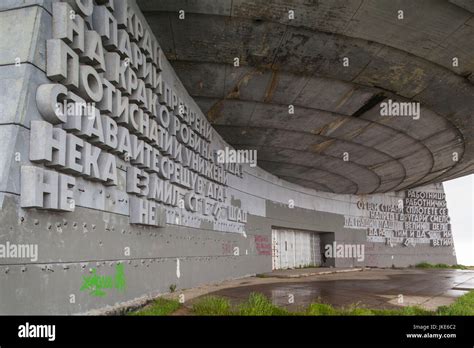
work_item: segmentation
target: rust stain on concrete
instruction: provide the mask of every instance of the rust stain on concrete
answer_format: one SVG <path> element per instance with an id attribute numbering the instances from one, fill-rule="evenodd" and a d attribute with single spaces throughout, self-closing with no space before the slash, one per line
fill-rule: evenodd
<path id="1" fill-rule="evenodd" d="M 254 69 L 244 74 L 237 82 L 233 89 L 226 95 L 224 99 L 238 99 L 240 96 L 240 91 L 241 87 L 248 84 L 251 79 L 255 76 L 260 75 L 264 74 L 263 73 L 260 69 Z"/>
<path id="2" fill-rule="evenodd" d="M 327 140 L 320 143 L 314 144 L 311 146 L 311 150 L 316 153 L 321 154 L 335 142 L 335 139 L 329 139 L 331 140 Z"/>
<path id="3" fill-rule="evenodd" d="M 213 104 L 207 113 L 207 117 L 210 123 L 214 123 L 218 118 L 222 116 L 221 112 L 222 112 L 223 107 L 224 99 L 222 99 Z"/>
<path id="4" fill-rule="evenodd" d="M 264 99 L 264 102 L 267 103 L 271 101 L 273 97 L 273 94 L 278 84 L 279 78 L 278 71 L 274 70 L 273 69 L 271 80 L 267 88 Z"/>
<path id="5" fill-rule="evenodd" d="M 341 118 L 325 125 L 325 126 L 316 129 L 312 131 L 313 134 L 320 135 L 328 135 L 335 131 L 338 128 L 350 120 L 349 116 L 344 118 Z"/>
<path id="6" fill-rule="evenodd" d="M 342 97 L 336 107 L 335 110 L 337 110 L 342 106 L 350 99 L 353 94 L 355 90 L 356 89 L 352 89 L 349 91 L 344 95 Z"/>
<path id="7" fill-rule="evenodd" d="M 370 123 L 365 126 L 359 128 L 347 134 L 344 138 L 347 139 L 352 139 L 360 135 L 374 124 Z"/>
<path id="8" fill-rule="evenodd" d="M 207 113 L 207 117 L 210 123 L 214 123 L 218 118 L 222 116 L 221 114 L 224 104 L 225 99 L 239 99 L 240 95 L 240 89 L 242 85 L 246 85 L 250 80 L 253 76 L 260 75 L 264 72 L 258 69 L 255 69 L 250 71 L 245 74 L 238 80 L 236 84 L 232 89 L 223 99 L 219 100 L 211 106 Z"/>

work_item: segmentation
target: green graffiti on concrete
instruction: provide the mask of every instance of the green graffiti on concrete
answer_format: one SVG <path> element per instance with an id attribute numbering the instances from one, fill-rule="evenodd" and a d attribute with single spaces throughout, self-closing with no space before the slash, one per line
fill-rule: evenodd
<path id="1" fill-rule="evenodd" d="M 102 297 L 106 295 L 106 292 L 102 289 L 110 289 L 114 288 L 121 292 L 125 291 L 126 286 L 126 282 L 123 263 L 116 266 L 116 271 L 115 276 L 102 276 L 97 274 L 97 271 L 94 267 L 92 270 L 92 275 L 88 276 L 83 276 L 83 283 L 79 291 L 90 290 L 90 295 L 98 297 Z"/>

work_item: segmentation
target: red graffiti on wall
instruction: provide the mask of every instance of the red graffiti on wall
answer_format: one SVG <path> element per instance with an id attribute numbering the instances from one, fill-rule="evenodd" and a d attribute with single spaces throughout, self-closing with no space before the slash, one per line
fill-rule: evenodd
<path id="1" fill-rule="evenodd" d="M 272 247 L 271 242 L 269 237 L 264 235 L 255 235 L 254 237 L 257 253 L 259 255 L 272 255 Z"/>
<path id="2" fill-rule="evenodd" d="M 225 255 L 232 255 L 233 251 L 233 244 L 230 242 L 223 242 L 222 245 L 222 254 Z"/>

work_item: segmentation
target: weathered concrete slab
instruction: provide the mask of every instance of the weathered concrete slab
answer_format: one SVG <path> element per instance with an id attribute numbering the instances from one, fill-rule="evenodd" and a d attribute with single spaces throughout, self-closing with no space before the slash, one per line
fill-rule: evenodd
<path id="1" fill-rule="evenodd" d="M 173 66 L 173 67 L 178 75 L 182 80 L 186 89 L 194 96 L 201 97 L 215 97 L 224 98 L 224 86 L 226 79 L 226 65 L 216 65 L 208 63 L 204 63 L 197 68 L 193 62 L 180 62 Z"/>
<path id="2" fill-rule="evenodd" d="M 449 0 L 449 2 L 455 5 L 463 8 L 473 13 L 474 13 L 474 4 L 468 0 Z"/>
<path id="3" fill-rule="evenodd" d="M 186 13 L 192 13 L 213 14 L 217 15 L 230 16 L 231 10 L 232 0 L 202 0 L 198 1 L 180 0 L 162 0 L 158 3 L 154 0 L 138 0 L 137 2 L 140 8 L 143 12 L 164 11 L 171 12 L 175 12 L 177 16 L 179 11 L 182 10 Z"/>
<path id="4" fill-rule="evenodd" d="M 251 119 L 255 109 L 256 109 L 257 103 L 251 102 L 244 102 L 239 100 L 231 99 L 223 100 L 211 98 L 197 98 L 197 101 L 201 106 L 203 102 L 208 106 L 203 109 L 207 110 L 208 118 L 212 124 L 217 125 L 247 126 L 249 125 Z"/>
<path id="5" fill-rule="evenodd" d="M 390 46 L 395 47 L 419 56 L 428 56 L 430 51 L 436 47 L 439 43 L 444 41 L 469 18 L 470 14 L 456 7 L 439 0 L 434 1 L 424 0 L 415 2 L 405 1 L 382 1 L 370 0 L 364 2 L 346 28 L 345 32 L 352 36 L 386 44 L 390 41 Z M 403 11 L 403 19 L 399 19 L 399 10 Z"/>
<path id="6" fill-rule="evenodd" d="M 301 26 L 320 29 L 321 31 L 336 32 L 342 32 L 345 28 L 350 20 L 356 13 L 362 2 L 361 0 L 357 0 L 348 2 L 336 0 L 325 0 L 314 3 L 310 3 L 303 1 L 297 1 L 291 2 L 280 0 L 270 2 L 262 0 L 234 0 L 232 4 L 232 15 L 236 17 L 249 17 L 255 19 L 270 19 L 278 22 Z M 294 12 L 294 19 L 290 20 L 287 13 L 292 9 Z"/>
<path id="7" fill-rule="evenodd" d="M 0 11 L 4 11 L 23 7 L 35 6 L 36 5 L 42 7 L 47 11 L 52 14 L 52 3 L 58 0 L 19 0 L 21 1 L 15 0 L 5 0 L 0 3 Z"/>
<path id="8" fill-rule="evenodd" d="M 0 65 L 12 65 L 24 63 L 30 63 L 45 71 L 46 67 L 46 39 L 51 37 L 51 27 L 52 29 L 51 15 L 43 8 L 39 6 L 31 6 L 33 7 L 18 8 L 0 12 L 0 36 L 2 39 L 0 42 Z"/>
<path id="9" fill-rule="evenodd" d="M 222 81 L 222 70 L 225 65 L 224 95 L 219 93 L 220 87 L 216 91 L 194 90 L 192 95 L 246 101 L 257 101 L 269 106 L 264 108 L 258 104 L 252 113 L 251 125 L 269 126 L 283 121 L 281 113 L 267 114 L 289 105 L 326 111 L 349 116 L 356 115 L 359 119 L 318 125 L 316 133 L 368 147 L 380 144 L 378 150 L 392 158 L 406 159 L 403 163 L 416 163 L 409 148 L 394 143 L 406 138 L 397 136 L 391 129 L 404 133 L 418 142 L 437 133 L 437 129 L 459 129 L 462 134 L 469 133 L 471 123 L 468 110 L 472 110 L 470 103 L 474 98 L 472 84 L 464 78 L 472 75 L 472 40 L 466 39 L 472 36 L 472 14 L 465 4 L 453 4 L 442 0 L 414 2 L 402 0 L 393 2 L 375 1 L 345 3 L 324 1 L 311 5 L 298 1 L 267 1 L 233 1 L 231 17 L 213 12 L 206 18 L 205 6 L 198 8 L 190 7 L 188 19 L 179 25 L 176 18 L 172 19 L 178 30 L 173 31 L 173 41 L 183 46 L 176 65 L 185 64 L 182 76 L 193 86 L 220 85 Z M 405 97 L 421 103 L 423 117 L 416 121 L 406 118 L 381 118 L 376 104 L 385 98 L 401 100 Z M 466 138 L 460 161 L 445 173 L 447 178 L 472 171 L 472 158 L 474 150 Z M 420 175 L 430 166 L 436 170 L 445 166 L 450 162 L 447 149 L 444 155 L 428 156 L 436 159 L 434 165 L 418 156 L 421 169 L 416 171 Z M 202 103 L 212 120 L 225 103 L 212 103 L 208 100 Z M 297 120 L 309 130 L 314 121 L 304 117 Z M 382 124 L 390 129 L 359 123 L 363 119 Z M 235 69 L 232 65 L 234 57 L 240 58 L 241 67 Z M 447 148 L 460 153 L 461 149 L 450 143 Z M 214 69 L 218 80 L 210 78 L 209 70 Z M 418 144 L 412 149 L 422 149 L 425 144 Z M 415 180 L 406 177 L 407 182 L 428 182 Z M 293 9 L 295 17 L 291 19 L 288 15 Z M 286 123 L 289 130 L 297 127 Z M 249 108 L 242 108 L 241 112 L 248 113 Z M 260 57 L 258 52 L 265 52 L 265 57 Z M 458 64 L 453 64 L 453 58 L 458 58 Z M 286 27 L 283 35 L 280 27 Z M 211 40 L 220 44 L 211 45 Z"/>
<path id="10" fill-rule="evenodd" d="M 0 124 L 17 124 L 29 129 L 31 120 L 41 120 L 42 118 L 36 106 L 36 91 L 39 85 L 49 82 L 42 71 L 30 64 L 21 64 L 20 66 L 10 65 L 0 67 L 0 78 L 3 82 L 0 86 L 0 101 L 1 113 Z"/>

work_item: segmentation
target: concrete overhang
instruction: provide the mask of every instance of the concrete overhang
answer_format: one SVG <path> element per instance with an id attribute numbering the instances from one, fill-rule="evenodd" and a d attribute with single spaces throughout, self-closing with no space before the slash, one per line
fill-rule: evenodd
<path id="1" fill-rule="evenodd" d="M 285 180 L 318 190 L 336 193 L 364 194 L 396 191 L 463 176 L 474 172 L 473 114 L 474 108 L 474 15 L 468 2 L 460 0 L 408 0 L 300 1 L 212 0 L 188 1 L 164 0 L 160 1 L 138 0 L 139 5 L 168 58 L 188 91 L 217 130 L 229 144 L 239 149 L 257 149 L 259 166 Z M 396 103 L 389 105 L 415 106 L 409 116 L 382 116 L 381 109 L 391 101 Z M 419 119 L 416 114 L 416 105 L 420 105 Z M 180 11 L 184 11 L 184 19 L 179 19 Z M 235 58 L 239 58 L 239 66 L 235 66 Z"/>

